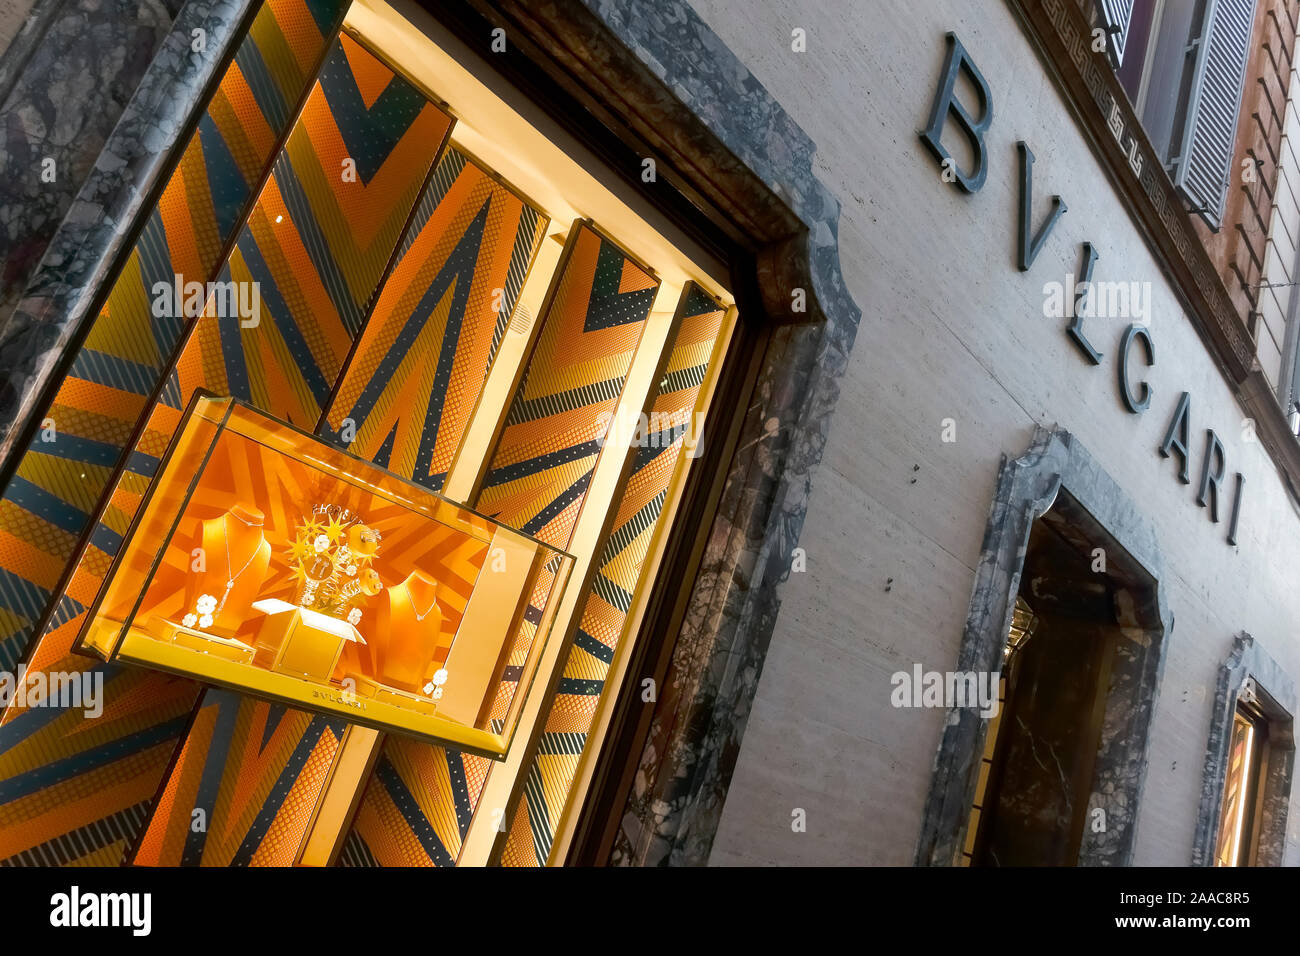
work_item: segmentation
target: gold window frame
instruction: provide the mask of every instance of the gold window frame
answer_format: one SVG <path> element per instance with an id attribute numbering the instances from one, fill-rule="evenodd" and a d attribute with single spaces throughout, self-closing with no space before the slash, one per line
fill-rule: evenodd
<path id="1" fill-rule="evenodd" d="M 1269 722 L 1265 714 L 1256 707 L 1239 698 L 1232 710 L 1231 727 L 1219 820 L 1215 833 L 1214 866 L 1219 867 L 1238 867 L 1254 865 L 1262 818 L 1263 776 L 1268 766 Z"/>

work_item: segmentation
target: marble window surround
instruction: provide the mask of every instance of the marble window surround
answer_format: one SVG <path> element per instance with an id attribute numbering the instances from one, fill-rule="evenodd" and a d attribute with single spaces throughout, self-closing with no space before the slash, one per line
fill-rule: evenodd
<path id="1" fill-rule="evenodd" d="M 1290 677 L 1249 633 L 1242 632 L 1235 637 L 1230 654 L 1221 666 L 1211 718 L 1199 809 L 1197 814 L 1191 864 L 1195 866 L 1213 866 L 1228 763 L 1233 718 L 1243 683 L 1250 677 L 1269 700 L 1261 700 L 1261 709 L 1269 723 L 1267 764 L 1263 767 L 1263 795 L 1256 866 L 1282 866 L 1285 849 L 1287 817 L 1295 762 L 1294 717 L 1296 710 L 1296 689 Z"/>
<path id="2" fill-rule="evenodd" d="M 39 0 L 26 16 L 16 37 L 0 60 L 0 258 L 0 318 L 9 316 L 45 249 L 149 65 L 155 51 L 171 27 L 182 0 Z"/>
<path id="3" fill-rule="evenodd" d="M 32 21 L 33 0 L 0 0 L 0 55 L 7 51 L 15 39 Z M 0 80 L 0 99 L 3 99 L 4 85 Z"/>
<path id="4" fill-rule="evenodd" d="M 255 0 L 190 0 L 180 10 L 51 239 L 12 314 L 0 318 L 0 366 L 7 372 L 0 390 L 0 474 L 9 475 L 24 451 L 18 444 L 34 423 L 39 423 L 60 379 L 61 363 L 95 317 L 93 307 L 111 279 L 122 254 L 130 249 L 136 226 L 147 216 L 154 191 L 165 179 L 194 119 L 258 4 Z M 206 30 L 206 53 L 192 50 L 192 30 Z"/>
<path id="5" fill-rule="evenodd" d="M 1152 582 L 1149 588 L 1131 590 L 1134 618 L 1119 630 L 1128 639 L 1113 667 L 1088 807 L 1105 811 L 1106 829 L 1099 834 L 1086 825 L 1077 865 L 1130 865 L 1136 843 L 1137 820 L 1150 746 L 1149 732 L 1174 621 L 1166 603 L 1162 557 L 1151 521 L 1067 430 L 1037 426 L 1027 451 L 1014 461 L 1003 456 L 955 670 L 983 672 L 999 669 L 1033 523 L 1056 506 L 1076 528 L 1082 522 L 1118 547 L 1137 576 Z M 962 852 L 988 724 L 976 711 L 957 707 L 950 711 L 936 756 L 915 857 L 916 865 L 953 866 Z M 1107 545 L 1108 563 L 1114 566 L 1116 556 Z M 1057 504 L 1062 489 L 1069 500 Z"/>

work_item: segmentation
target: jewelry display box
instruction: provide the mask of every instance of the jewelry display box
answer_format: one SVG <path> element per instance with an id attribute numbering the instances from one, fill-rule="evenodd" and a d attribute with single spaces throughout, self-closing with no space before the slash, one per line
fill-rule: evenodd
<path id="1" fill-rule="evenodd" d="M 106 660 L 154 668 L 385 730 L 468 750 L 503 759 L 573 565 L 572 557 L 235 400 L 198 394 L 191 403 L 77 637 L 76 651 Z"/>

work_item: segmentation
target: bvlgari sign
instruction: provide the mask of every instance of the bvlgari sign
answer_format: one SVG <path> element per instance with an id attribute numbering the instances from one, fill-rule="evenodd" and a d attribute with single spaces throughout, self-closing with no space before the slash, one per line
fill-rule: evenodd
<path id="1" fill-rule="evenodd" d="M 993 103 L 988 84 L 954 33 L 948 32 L 946 60 L 925 128 L 919 132 L 923 142 L 940 163 L 944 179 L 970 195 L 981 190 L 988 172 L 988 152 L 983 138 L 993 123 Z M 1091 342 L 1084 322 L 1099 310 L 1089 307 L 1090 294 L 1094 304 L 1104 284 L 1092 280 L 1098 256 L 1091 242 L 1081 242 L 1079 276 L 1056 294 L 1059 313 L 1071 319 L 1064 331 L 1085 362 L 1093 366 L 1103 365 L 1104 356 Z M 1067 207 L 1060 196 L 1052 196 L 1051 210 L 1035 231 L 1031 220 L 1033 155 L 1025 141 L 1017 142 L 1019 161 L 1018 268 L 1028 272 Z M 1154 366 L 1156 350 L 1150 329 L 1145 324 L 1129 323 L 1118 340 L 1114 362 L 1120 400 L 1129 413 L 1140 416 L 1151 406 L 1155 390 L 1145 380 L 1134 383 L 1130 367 L 1133 351 L 1140 351 L 1143 363 Z M 1220 519 L 1220 500 L 1227 473 L 1226 449 L 1214 430 L 1206 428 L 1198 475 L 1196 501 L 1216 524 Z M 1192 397 L 1186 390 L 1176 399 L 1158 451 L 1161 458 L 1177 458 L 1179 482 L 1191 484 L 1192 435 L 1191 430 Z M 962 170 L 942 142 L 945 121 L 951 119 L 965 132 L 973 154 L 973 169 Z M 1131 316 L 1149 318 L 1149 297 L 1143 300 L 1140 284 L 1116 283 L 1106 291 L 1121 294 Z M 1226 541 L 1235 546 L 1245 479 L 1239 471 L 1233 478 Z M 973 85 L 978 101 L 973 110 L 958 100 L 954 87 L 962 74 Z"/>

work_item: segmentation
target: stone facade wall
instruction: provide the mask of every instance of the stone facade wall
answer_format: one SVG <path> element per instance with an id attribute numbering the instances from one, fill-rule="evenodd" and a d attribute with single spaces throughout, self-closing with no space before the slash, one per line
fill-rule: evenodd
<path id="1" fill-rule="evenodd" d="M 891 707 L 891 675 L 920 663 L 928 670 L 954 670 L 1001 459 L 1023 454 L 1037 426 L 1067 428 L 1140 509 L 1155 535 L 1164 565 L 1160 585 L 1174 620 L 1155 707 L 1145 788 L 1138 813 L 1135 864 L 1186 865 L 1191 858 L 1216 682 L 1236 635 L 1245 630 L 1267 644 L 1281 668 L 1300 675 L 1300 601 L 1290 580 L 1300 554 L 1300 517 L 1271 460 L 1243 423 L 1244 415 L 1010 9 L 1002 0 L 755 5 L 729 0 L 697 0 L 695 8 L 818 145 L 813 168 L 842 202 L 840 253 L 846 284 L 864 313 L 799 544 L 807 553 L 807 571 L 790 575 L 710 860 L 716 864 L 910 864 L 913 858 L 945 711 Z M 1132 371 L 1155 390 L 1149 410 L 1134 416 L 1119 401 L 1115 358 L 1126 319 L 1091 319 L 1087 332 L 1104 360 L 1087 364 L 1064 332 L 1065 321 L 1044 315 L 1044 284 L 1076 272 L 1083 240 L 1098 250 L 1095 280 L 1150 282 L 1155 368 L 1135 352 Z M 971 196 L 940 180 L 940 169 L 919 139 L 944 64 L 946 31 L 955 31 L 989 84 L 994 108 L 987 184 Z M 1228 472 L 1247 476 L 1237 548 L 1225 543 L 1226 515 L 1216 525 L 1194 501 L 1207 428 L 1214 428 L 1226 448 Z M 1035 152 L 1033 224 L 1041 223 L 1053 193 L 1069 206 L 1028 273 L 1016 269 L 1017 140 Z M 1191 487 L 1156 452 L 1181 392 L 1191 392 Z M 1300 864 L 1299 813 L 1293 799 L 1284 858 Z M 807 53 L 791 51 L 794 28 L 806 30 Z M 806 810 L 806 833 L 791 828 L 795 810 Z M 945 419 L 955 425 L 956 441 L 943 441 Z"/>
<path id="2" fill-rule="evenodd" d="M 33 7 L 33 0 L 0 0 L 0 53 L 4 52 L 22 27 L 26 17 Z"/>

